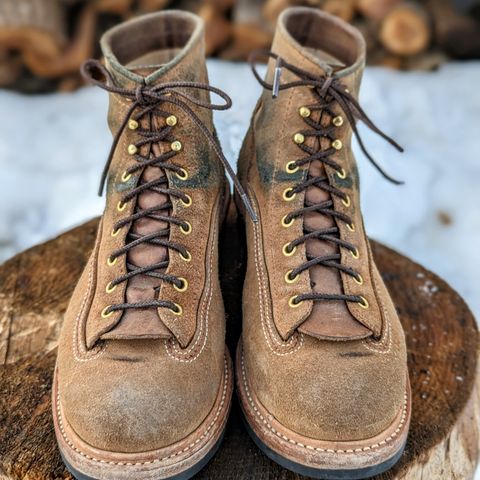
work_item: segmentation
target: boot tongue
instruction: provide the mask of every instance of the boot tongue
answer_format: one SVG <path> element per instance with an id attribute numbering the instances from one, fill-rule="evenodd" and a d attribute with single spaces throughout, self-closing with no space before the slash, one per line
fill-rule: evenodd
<path id="1" fill-rule="evenodd" d="M 118 324 L 111 330 L 101 337 L 105 339 L 163 338 L 171 338 L 171 333 L 160 319 L 157 308 L 147 309 L 129 309 L 125 310 Z M 144 274 L 134 276 L 129 280 L 125 293 L 125 299 L 127 303 L 133 303 L 146 302 L 158 299 L 161 280 Z M 130 249 L 127 255 L 127 264 L 132 265 L 139 268 L 168 261 L 168 249 L 162 246 L 144 243 Z M 154 233 L 169 228 L 169 223 L 148 218 L 141 218 L 132 223 L 130 234 L 142 236 Z M 146 209 L 167 203 L 169 199 L 167 195 L 147 190 L 137 196 L 137 209 Z M 144 169 L 140 182 L 144 183 L 164 177 L 165 173 L 162 169 L 152 166 Z M 153 152 L 156 156 L 161 154 L 163 146 L 153 145 Z M 168 209 L 156 211 L 157 215 L 169 216 L 172 212 Z M 155 270 L 164 274 L 166 267 Z"/>
<path id="2" fill-rule="evenodd" d="M 337 73 L 344 77 L 345 83 L 351 91 L 358 91 L 359 73 L 363 64 L 362 54 L 353 53 L 355 49 L 362 52 L 362 45 L 357 45 L 357 39 L 350 37 L 344 26 L 332 17 L 321 13 L 315 16 L 310 9 L 305 15 L 302 8 L 288 10 L 280 18 L 272 50 L 287 62 L 299 67 L 314 75 L 323 76 Z M 311 313 L 298 329 L 301 332 L 322 339 L 355 339 L 369 337 L 372 332 L 356 320 L 351 314 L 345 302 L 335 301 L 318 301 L 314 303 Z M 334 268 L 318 265 L 309 269 L 312 291 L 317 293 L 340 294 L 344 293 L 340 272 Z M 339 249 L 334 243 L 310 238 L 305 245 L 307 255 L 313 257 L 326 256 L 339 253 Z M 303 216 L 305 229 L 314 230 L 328 229 L 337 226 L 333 218 L 316 212 L 308 212 Z M 313 185 L 305 191 L 305 202 L 311 204 L 320 204 L 331 200 L 331 194 Z M 317 160 L 309 165 L 309 175 L 313 177 L 326 177 L 324 166 Z M 327 127 L 332 119 L 324 112 L 312 112 L 310 119 Z M 321 140 L 309 139 L 313 148 L 330 149 L 330 140 L 323 138 Z M 301 45 L 296 39 L 302 39 Z"/>
<path id="3" fill-rule="evenodd" d="M 107 33 L 102 41 L 102 47 L 107 63 L 107 67 L 120 85 L 131 87 L 136 84 L 151 85 L 164 82 L 184 80 L 186 72 L 196 80 L 205 82 L 203 71 L 198 64 L 203 46 L 199 22 L 190 15 L 177 12 L 163 12 L 135 20 Z M 141 309 L 125 309 L 120 320 L 115 327 L 102 335 L 101 339 L 171 338 L 172 334 L 160 317 L 159 310 L 155 308 Z M 144 243 L 131 248 L 127 254 L 127 264 L 140 268 L 164 263 L 156 272 L 164 273 L 168 265 L 168 248 L 150 243 Z M 162 280 L 145 274 L 138 274 L 129 279 L 125 292 L 125 302 L 130 303 L 138 303 L 158 300 Z M 133 222 L 130 228 L 131 237 L 126 241 L 131 242 L 135 236 L 142 236 L 169 229 L 169 223 L 145 217 Z M 136 208 L 141 210 L 170 203 L 167 195 L 147 189 L 136 197 Z M 148 166 L 143 171 L 139 183 L 145 183 L 165 177 L 165 171 L 155 166 Z M 158 130 L 165 126 L 165 119 L 153 116 L 149 125 L 146 118 L 139 120 L 143 129 Z M 161 142 L 152 145 L 152 155 L 159 156 L 169 148 Z M 171 216 L 171 209 L 165 209 L 154 212 L 160 216 Z M 118 119 L 112 118 L 108 121 L 112 125 L 118 124 Z M 183 27 L 181 32 L 177 32 L 174 22 Z M 144 32 L 152 32 L 153 38 L 145 37 Z M 137 51 L 133 51 L 131 45 L 137 44 Z M 129 43 L 124 42 L 125 36 L 131 38 Z M 145 155 L 147 146 L 139 150 Z"/>

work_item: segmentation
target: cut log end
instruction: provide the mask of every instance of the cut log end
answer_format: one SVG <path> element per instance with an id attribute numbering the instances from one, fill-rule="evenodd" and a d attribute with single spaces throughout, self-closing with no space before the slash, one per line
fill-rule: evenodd
<path id="1" fill-rule="evenodd" d="M 410 4 L 405 4 L 395 8 L 389 13 L 385 17 L 380 27 L 379 38 L 384 47 L 393 54 L 405 56 L 415 55 L 427 49 L 430 43 L 431 37 L 431 29 L 428 17 L 425 10 L 418 5 Z"/>
<path id="2" fill-rule="evenodd" d="M 347 22 L 351 22 L 354 17 L 355 13 L 355 0 L 326 0 L 322 7 L 322 9 L 326 12 L 336 16 Z"/>
<path id="3" fill-rule="evenodd" d="M 369 19 L 376 21 L 379 21 L 383 19 L 391 9 L 400 3 L 403 0 L 357 0 L 356 5 L 357 10 L 364 16 Z"/>

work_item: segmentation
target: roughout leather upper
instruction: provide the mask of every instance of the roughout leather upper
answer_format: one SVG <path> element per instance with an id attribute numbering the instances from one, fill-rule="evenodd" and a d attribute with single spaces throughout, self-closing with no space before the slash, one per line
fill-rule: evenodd
<path id="1" fill-rule="evenodd" d="M 393 422 L 404 403 L 407 377 L 406 350 L 403 331 L 389 295 L 373 261 L 360 210 L 358 173 L 350 145 L 352 132 L 347 120 L 338 128 L 336 137 L 345 145 L 331 157 L 343 167 L 347 175 L 342 180 L 330 166 L 320 167 L 319 161 L 303 167 L 293 174 L 286 171 L 287 163 L 305 156 L 292 139 L 295 133 L 308 128 L 299 113 L 300 107 L 318 102 L 308 86 L 280 91 L 279 98 L 273 99 L 271 91 L 265 90 L 259 100 L 239 158 L 239 175 L 244 186 L 248 188 L 261 220 L 256 226 L 247 218 L 248 265 L 244 288 L 242 340 L 246 373 L 252 390 L 266 409 L 286 427 L 304 436 L 327 441 L 363 440 L 381 433 Z M 289 63 L 318 76 L 325 75 L 325 62 L 338 61 L 345 65 L 337 74 L 352 94 L 357 95 L 364 64 L 365 46 L 358 31 L 337 19 L 318 10 L 305 8 L 291 8 L 281 14 L 271 50 Z M 351 205 L 344 205 L 340 198 L 334 197 L 335 209 L 351 217 L 356 228 L 352 233 L 344 223 L 313 213 L 294 221 L 290 227 L 283 227 L 280 222 L 286 214 L 303 207 L 306 192 L 299 193 L 292 201 L 284 201 L 283 192 L 306 178 L 308 171 L 314 176 L 326 172 L 329 182 L 349 195 Z M 341 248 L 342 262 L 362 275 L 364 285 L 358 285 L 351 276 L 321 265 L 302 273 L 296 282 L 286 283 L 284 274 L 306 261 L 306 249 L 316 257 L 339 250 L 325 241 L 313 240 L 299 246 L 292 256 L 284 256 L 281 247 L 302 235 L 304 223 L 315 229 L 337 224 L 342 239 L 355 245 L 359 254 L 358 260 L 346 249 Z M 361 295 L 368 300 L 369 308 L 365 309 L 355 303 L 339 301 L 305 301 L 295 308 L 289 307 L 289 298 L 312 290 L 316 292 Z M 323 201 L 324 192 L 316 192 L 310 188 L 307 194 L 311 201 Z M 285 68 L 281 76 L 282 83 L 299 79 Z M 266 77 L 271 84 L 274 64 L 271 60 Z M 337 103 L 334 114 L 344 115 Z"/>
<path id="2" fill-rule="evenodd" d="M 188 171 L 188 179 L 183 182 L 168 171 L 169 183 L 192 197 L 192 205 L 186 208 L 177 198 L 172 198 L 172 214 L 191 223 L 191 235 L 183 235 L 177 226 L 171 226 L 170 241 L 184 244 L 191 255 L 191 262 L 185 262 L 177 252 L 170 252 L 167 273 L 188 279 L 188 290 L 180 293 L 164 281 L 159 289 L 149 292 L 148 279 L 135 283 L 123 282 L 110 294 L 105 289 L 111 281 L 127 271 L 125 254 L 112 266 L 106 265 L 111 252 L 125 245 L 126 227 L 116 236 L 111 235 L 115 223 L 133 212 L 135 201 L 128 202 L 126 210 L 118 212 L 117 206 L 122 193 L 135 186 L 141 175 L 150 176 L 155 174 L 154 170 L 136 172 L 128 182 L 122 182 L 122 173 L 134 163 L 126 148 L 136 140 L 136 132 L 126 128 L 119 141 L 109 174 L 105 208 L 93 252 L 73 295 L 67 311 L 58 349 L 57 374 L 60 401 L 67 422 L 83 441 L 101 450 L 129 453 L 151 451 L 180 441 L 198 427 L 209 413 L 217 396 L 224 371 L 224 311 L 218 279 L 218 243 L 219 227 L 225 207 L 225 178 L 220 164 L 204 135 L 184 112 L 169 104 L 160 107 L 179 118 L 173 135 L 183 143 L 183 149 L 170 160 Z M 106 33 L 101 42 L 107 65 L 117 84 L 126 88 L 160 82 L 185 81 L 208 83 L 204 58 L 203 24 L 199 18 L 187 13 L 171 11 L 145 16 L 121 25 Z M 129 311 L 127 316 L 119 311 L 104 319 L 100 313 L 108 305 L 141 299 L 144 294 L 170 300 L 183 306 L 183 316 L 177 316 L 165 308 Z M 110 93 L 109 124 L 115 133 L 130 104 L 125 98 Z M 140 262 L 166 253 L 147 246 L 135 253 Z M 214 130 L 211 111 L 191 106 L 210 131 Z M 153 66 L 129 66 L 140 58 L 150 58 L 157 60 Z M 137 201 L 161 201 L 154 193 Z M 170 145 L 163 143 L 156 146 L 161 152 Z M 148 221 L 136 227 L 150 229 Z M 188 91 L 192 96 L 205 94 Z"/>

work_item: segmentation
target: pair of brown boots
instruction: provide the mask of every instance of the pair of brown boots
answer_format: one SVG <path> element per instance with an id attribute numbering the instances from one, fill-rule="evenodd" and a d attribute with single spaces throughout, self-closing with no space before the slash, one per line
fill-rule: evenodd
<path id="1" fill-rule="evenodd" d="M 192 14 L 168 11 L 132 20 L 107 32 L 101 42 L 107 65 L 87 61 L 83 74 L 110 93 L 109 124 L 115 137 L 103 180 L 107 185 L 107 198 L 94 249 L 69 305 L 59 346 L 53 393 L 55 429 L 62 456 L 76 478 L 118 480 L 191 478 L 211 458 L 222 439 L 232 399 L 234 372 L 225 342 L 225 318 L 218 271 L 218 237 L 231 195 L 224 170 L 233 177 L 238 208 L 245 219 L 248 257 L 243 296 L 243 334 L 237 350 L 236 373 L 239 397 L 251 435 L 262 451 L 286 468 L 321 479 L 361 479 L 383 472 L 397 461 L 405 445 L 410 417 L 410 399 L 404 335 L 394 307 L 373 261 L 360 210 L 357 170 L 350 146 L 352 133 L 358 136 L 355 120 L 361 120 L 381 135 L 356 100 L 365 59 L 365 42 L 354 28 L 315 9 L 295 8 L 284 11 L 279 20 L 265 81 L 253 70 L 265 90 L 257 104 L 240 156 L 236 178 L 217 143 L 211 111 L 230 107 L 229 96 L 209 85 L 205 65 L 202 21 Z M 211 103 L 210 92 L 219 95 L 220 103 Z"/>

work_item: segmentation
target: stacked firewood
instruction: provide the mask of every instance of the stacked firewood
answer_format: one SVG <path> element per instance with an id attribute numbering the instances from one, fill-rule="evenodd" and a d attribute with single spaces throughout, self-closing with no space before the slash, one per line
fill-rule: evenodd
<path id="1" fill-rule="evenodd" d="M 366 38 L 369 62 L 401 69 L 432 69 L 449 58 L 460 59 L 480 58 L 480 0 L 277 0 L 257 1 L 253 0 L 241 0 L 236 8 L 243 13 L 233 23 L 232 39 L 229 45 L 220 52 L 220 56 L 235 59 L 243 59 L 250 48 L 257 44 L 266 46 L 270 44 L 272 34 L 277 17 L 284 8 L 295 5 L 305 5 L 321 9 L 337 16 L 359 28 Z"/>
<path id="2" fill-rule="evenodd" d="M 231 60 L 244 60 L 252 49 L 270 46 L 277 17 L 284 8 L 295 5 L 306 5 L 332 13 L 353 24 L 361 30 L 367 40 L 369 62 L 401 69 L 432 69 L 449 58 L 458 59 L 480 58 L 480 0 L 78 0 L 0 0 L 0 86 L 26 91 L 36 91 L 56 89 L 67 90 L 81 85 L 77 69 L 87 56 L 98 55 L 98 38 L 105 29 L 118 22 L 140 14 L 168 8 L 178 8 L 192 11 L 203 17 L 207 25 L 207 54 Z"/>

